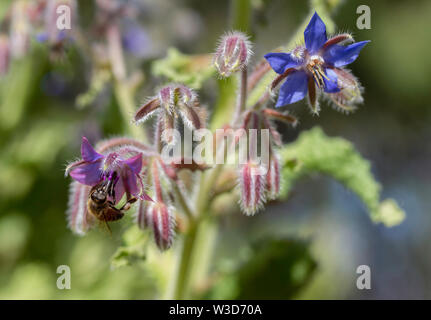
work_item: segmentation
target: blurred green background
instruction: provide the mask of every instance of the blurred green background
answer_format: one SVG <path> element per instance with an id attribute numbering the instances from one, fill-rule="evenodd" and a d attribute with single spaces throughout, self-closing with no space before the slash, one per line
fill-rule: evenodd
<path id="1" fill-rule="evenodd" d="M 312 117 L 302 102 L 292 106 L 301 123 L 298 128 L 284 128 L 286 141 L 294 141 L 300 132 L 319 125 L 327 135 L 343 137 L 352 142 L 360 153 L 372 162 L 372 171 L 383 187 L 383 196 L 395 198 L 407 214 L 406 221 L 393 229 L 373 224 L 357 197 L 329 178 L 314 176 L 297 182 L 288 202 L 275 204 L 253 218 L 238 214 L 223 217 L 219 231 L 214 265 L 216 286 L 210 291 L 203 290 L 202 297 L 336 298 L 431 298 L 431 227 L 429 195 L 431 191 L 430 100 L 431 67 L 429 38 L 431 1 L 362 1 L 345 1 L 333 15 L 338 30 L 353 32 L 356 40 L 372 40 L 351 68 L 365 88 L 365 103 L 353 114 L 346 116 L 323 104 L 320 117 Z M 116 268 L 111 265 L 111 257 L 126 240 L 120 236 L 132 220 L 114 226 L 112 237 L 96 229 L 80 239 L 67 228 L 66 212 L 69 180 L 64 177 L 65 164 L 79 155 L 80 136 L 85 135 L 92 141 L 121 133 L 124 129 L 117 103 L 108 86 L 89 107 L 77 108 L 74 100 L 88 87 L 88 68 L 78 50 L 70 48 L 65 58 L 55 62 L 49 60 L 47 50 L 37 43 L 28 56 L 13 63 L 8 75 L 0 81 L 0 299 L 127 299 L 156 299 L 166 284 L 165 268 L 172 260 L 172 252 L 162 256 L 151 248 L 151 259 Z M 150 77 L 151 61 L 166 55 L 167 48 L 174 46 L 186 53 L 213 53 L 217 38 L 232 26 L 229 1 L 142 1 L 145 11 L 141 22 L 148 33 L 148 53 L 144 60 L 130 60 L 131 65 L 144 71 L 146 79 L 137 96 L 143 100 L 159 81 Z M 254 8 L 251 27 L 255 49 L 253 61 L 258 61 L 266 52 L 288 41 L 309 11 L 308 1 L 252 0 Z M 356 289 L 356 267 L 369 264 L 372 275 L 372 290 Z M 57 266 L 66 264 L 72 268 L 72 290 L 57 290 Z M 361 3 L 371 7 L 371 30 L 356 29 L 356 9 Z M 214 101 L 215 81 L 211 81 L 202 88 L 202 98 Z M 90 1 L 79 1 L 81 20 L 91 20 Z M 274 240 L 275 245 L 268 249 L 261 240 L 269 235 L 285 240 Z M 285 276 L 291 287 L 277 288 L 277 281 Z M 238 264 L 240 259 L 239 280 L 228 275 Z M 246 264 L 251 256 L 260 261 L 258 265 Z M 9 1 L 1 1 L 0 9 L 4 14 Z M 246 279 L 259 279 L 252 286 Z M 253 290 L 267 295 L 253 295 Z"/>

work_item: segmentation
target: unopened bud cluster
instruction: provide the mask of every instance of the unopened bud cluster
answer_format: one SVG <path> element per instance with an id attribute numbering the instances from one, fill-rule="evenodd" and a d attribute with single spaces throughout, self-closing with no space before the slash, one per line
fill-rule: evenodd
<path id="1" fill-rule="evenodd" d="M 190 88 L 181 84 L 170 84 L 160 89 L 157 95 L 146 102 L 138 109 L 134 116 L 135 123 L 143 123 L 153 116 L 157 116 L 157 122 L 162 124 L 163 128 L 155 133 L 162 136 L 163 141 L 169 144 L 175 143 L 173 136 L 168 133 L 177 127 L 177 121 L 179 117 L 182 119 L 183 123 L 191 129 L 202 129 L 205 125 L 205 121 L 204 110 L 199 107 L 199 102 L 196 93 Z"/>

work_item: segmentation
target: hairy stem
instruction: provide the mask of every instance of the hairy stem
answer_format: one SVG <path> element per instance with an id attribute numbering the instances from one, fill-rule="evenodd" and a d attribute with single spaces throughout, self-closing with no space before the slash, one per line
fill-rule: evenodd
<path id="1" fill-rule="evenodd" d="M 239 30 L 245 32 L 249 30 L 251 17 L 251 1 L 249 0 L 232 0 L 231 2 L 232 14 L 232 25 L 234 30 Z"/>
<path id="2" fill-rule="evenodd" d="M 172 183 L 175 196 L 176 200 L 178 201 L 189 220 L 191 222 L 194 220 L 196 215 L 190 207 L 188 202 L 185 198 L 180 186 L 177 184 L 181 182 L 179 181 L 175 181 Z"/>
<path id="3" fill-rule="evenodd" d="M 175 280 L 175 286 L 174 286 L 172 299 L 180 300 L 186 298 L 188 294 L 188 289 L 189 271 L 191 263 L 193 250 L 197 233 L 197 224 L 192 223 L 189 229 L 184 237 L 182 246 L 180 254 L 180 264 L 179 264 Z"/>
<path id="4" fill-rule="evenodd" d="M 196 238 L 204 220 L 208 215 L 208 208 L 212 195 L 212 188 L 224 165 L 218 165 L 210 171 L 202 174 L 201 181 L 201 187 L 198 194 L 196 202 L 196 211 L 197 213 L 196 220 L 191 221 L 188 231 L 184 236 L 183 245 L 179 256 L 180 260 L 179 266 L 177 272 L 173 293 L 173 299 L 186 299 L 188 296 L 190 282 L 191 268 L 194 253 L 193 253 L 196 243 Z"/>
<path id="5" fill-rule="evenodd" d="M 247 82 L 248 76 L 247 67 L 244 67 L 240 74 L 240 79 L 238 100 L 236 110 L 235 116 L 233 122 L 233 124 L 237 122 L 240 117 L 242 112 L 245 110 L 247 98 Z"/>

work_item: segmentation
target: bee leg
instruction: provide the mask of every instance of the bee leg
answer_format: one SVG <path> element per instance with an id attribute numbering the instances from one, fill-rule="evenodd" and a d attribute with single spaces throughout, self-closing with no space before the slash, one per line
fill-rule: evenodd
<path id="1" fill-rule="evenodd" d="M 124 210 L 126 211 L 130 209 L 131 205 L 132 204 L 136 202 L 138 200 L 134 197 L 130 198 L 119 210 L 121 211 Z"/>

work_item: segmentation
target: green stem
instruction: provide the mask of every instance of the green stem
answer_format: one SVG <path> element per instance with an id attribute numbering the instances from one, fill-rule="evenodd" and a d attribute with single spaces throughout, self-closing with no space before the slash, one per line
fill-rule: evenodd
<path id="1" fill-rule="evenodd" d="M 249 30 L 251 17 L 251 5 L 250 0 L 234 0 L 231 2 L 232 8 L 232 18 L 233 20 L 232 25 L 234 30 L 237 30 L 245 32 Z"/>
<path id="2" fill-rule="evenodd" d="M 248 77 L 247 66 L 245 66 L 243 70 L 241 72 L 239 76 L 240 77 L 239 86 L 239 96 L 237 104 L 236 111 L 235 115 L 233 119 L 233 123 L 234 125 L 241 115 L 241 113 L 245 110 L 247 97 L 247 85 Z"/>
<path id="3" fill-rule="evenodd" d="M 173 291 L 173 299 L 180 300 L 186 298 L 188 293 L 188 287 L 189 271 L 192 259 L 192 255 L 196 237 L 198 229 L 196 223 L 192 223 L 190 228 L 184 237 L 182 246 L 180 254 L 180 263 L 177 272 L 175 281 L 175 285 Z"/>
<path id="4" fill-rule="evenodd" d="M 184 212 L 187 216 L 190 221 L 193 221 L 195 218 L 195 214 L 191 208 L 190 207 L 187 201 L 184 197 L 184 195 L 179 185 L 178 186 L 179 181 L 173 181 L 172 185 L 174 190 L 175 196 L 177 200 L 181 206 Z"/>
<path id="5" fill-rule="evenodd" d="M 182 248 L 179 257 L 179 266 L 176 273 L 172 299 L 186 299 L 188 296 L 190 278 L 192 262 L 196 243 L 196 238 L 201 227 L 202 227 L 202 223 L 208 215 L 208 208 L 212 194 L 212 188 L 224 165 L 218 165 L 210 171 L 202 174 L 201 183 L 201 187 L 198 194 L 196 202 L 196 209 L 197 215 L 195 220 L 190 221 L 189 229 L 184 236 Z"/>

